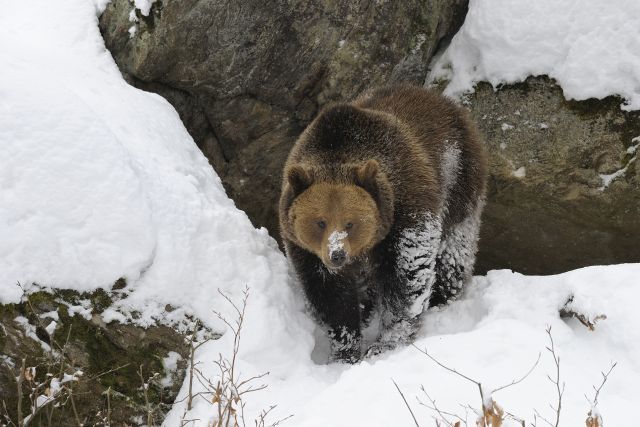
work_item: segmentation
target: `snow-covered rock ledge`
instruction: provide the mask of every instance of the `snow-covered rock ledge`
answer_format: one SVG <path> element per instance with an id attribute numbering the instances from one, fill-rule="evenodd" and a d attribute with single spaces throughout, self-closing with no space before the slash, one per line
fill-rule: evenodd
<path id="1" fill-rule="evenodd" d="M 426 82 L 439 84 L 447 95 L 461 100 L 470 109 L 486 140 L 490 155 L 491 184 L 483 220 L 486 225 L 481 240 L 478 266 L 482 271 L 500 266 L 537 274 L 555 273 L 587 265 L 640 261 L 640 246 L 635 242 L 640 224 L 640 167 L 632 150 L 640 131 L 640 2 L 623 0 L 605 2 L 574 0 L 470 0 L 465 22 L 438 59 L 433 62 Z M 507 244 L 512 250 L 502 251 Z"/>
<path id="2" fill-rule="evenodd" d="M 640 110 L 640 3 L 626 0 L 614 0 L 606 2 L 571 0 L 540 0 L 533 2 L 522 0 L 497 0 L 493 1 L 471 0 L 464 24 L 444 53 L 434 65 L 428 80 L 449 79 L 445 94 L 459 96 L 472 91 L 476 83 L 486 81 L 495 86 L 522 82 L 529 76 L 548 75 L 559 83 L 567 99 L 584 100 L 591 98 L 601 99 L 611 95 L 617 95 L 623 98 L 622 108 L 629 110 Z"/>

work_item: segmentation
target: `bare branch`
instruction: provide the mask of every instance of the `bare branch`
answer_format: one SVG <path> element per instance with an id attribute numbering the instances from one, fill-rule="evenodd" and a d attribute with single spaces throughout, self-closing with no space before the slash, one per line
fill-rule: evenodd
<path id="1" fill-rule="evenodd" d="M 499 391 L 507 388 L 517 384 L 521 382 L 525 379 L 531 374 L 538 364 L 540 360 L 541 356 L 541 353 L 539 353 L 536 361 L 535 362 L 526 374 L 519 379 L 518 380 L 514 380 L 510 383 L 502 386 L 495 389 L 491 392 L 493 394 Z"/>
<path id="2" fill-rule="evenodd" d="M 444 369 L 457 375 L 479 386 L 481 383 L 461 373 L 454 368 L 451 368 L 445 365 L 440 362 L 427 352 L 426 347 L 424 351 L 422 350 L 415 345 L 413 343 L 412 346 L 425 355 L 433 361 L 438 365 Z"/>
<path id="3" fill-rule="evenodd" d="M 555 412 L 556 417 L 554 423 L 551 422 L 537 413 L 540 418 L 552 427 L 558 427 L 559 425 L 562 403 L 562 398 L 565 387 L 565 383 L 560 384 L 560 358 L 556 352 L 555 345 L 551 331 L 551 326 L 548 326 L 546 330 L 551 345 L 545 348 L 551 353 L 556 367 L 555 374 L 555 379 L 551 378 L 551 376 L 547 375 L 548 379 L 556 386 L 557 400 L 557 405 L 555 408 L 550 405 Z"/>
<path id="4" fill-rule="evenodd" d="M 391 378 L 391 379 L 402 398 L 414 421 L 416 427 L 419 427 L 419 424 L 413 412 L 404 395 L 399 387 L 393 378 Z"/>
<path id="5" fill-rule="evenodd" d="M 613 370 L 617 365 L 617 362 L 613 362 L 607 372 L 601 372 L 602 377 L 602 381 L 600 385 L 596 388 L 595 386 L 592 386 L 595 392 L 594 398 L 592 401 L 587 398 L 587 399 L 593 407 L 597 406 L 598 402 L 598 399 L 600 392 L 607 381 L 609 376 Z"/>
<path id="6" fill-rule="evenodd" d="M 244 411 L 245 405 L 244 398 L 250 393 L 256 392 L 267 388 L 266 384 L 253 385 L 255 382 L 269 374 L 268 372 L 242 379 L 242 375 L 239 371 L 237 362 L 240 349 L 242 328 L 243 328 L 249 295 L 248 288 L 244 288 L 241 306 L 237 304 L 226 294 L 222 290 L 217 291 L 233 309 L 237 318 L 230 322 L 220 311 L 212 311 L 229 329 L 227 333 L 232 333 L 233 342 L 230 354 L 228 358 L 219 353 L 217 360 L 213 361 L 213 365 L 218 371 L 213 380 L 207 377 L 198 366 L 199 362 L 195 362 L 195 350 L 207 341 L 195 343 L 196 330 L 190 341 L 189 391 L 187 397 L 187 407 L 182 417 L 181 426 L 192 421 L 185 419 L 192 408 L 192 400 L 199 396 L 216 406 L 217 414 L 217 419 L 211 426 L 216 427 L 242 427 L 246 426 Z M 267 427 L 266 419 L 275 406 L 261 411 L 254 420 L 256 426 Z M 204 390 L 197 393 L 193 392 L 194 379 Z M 276 426 L 292 416 L 275 421 L 271 426 Z"/>
<path id="7" fill-rule="evenodd" d="M 101 373 L 89 378 L 89 380 L 91 380 L 99 378 L 110 373 L 115 372 L 119 370 L 123 369 L 130 365 L 130 363 L 125 364 L 120 366 Z"/>
<path id="8" fill-rule="evenodd" d="M 485 398 L 483 389 L 481 383 L 457 371 L 456 369 L 448 367 L 440 362 L 428 353 L 425 347 L 424 351 L 414 345 L 412 346 L 425 355 L 437 364 L 444 369 L 457 375 L 476 385 L 478 388 L 481 399 L 481 404 L 483 416 L 482 417 L 483 426 L 487 427 L 485 414 L 487 410 L 485 403 L 486 399 Z"/>
<path id="9" fill-rule="evenodd" d="M 436 412 L 440 418 L 434 418 L 437 423 L 441 421 L 445 422 L 447 426 L 451 427 L 455 424 L 445 417 L 448 416 L 456 418 L 467 426 L 467 420 L 456 414 L 444 411 L 438 408 L 436 401 L 428 393 L 423 385 L 421 385 L 422 392 L 426 395 L 430 402 L 431 406 L 426 404 L 422 402 L 418 399 L 419 404 L 431 410 Z M 467 408 L 463 406 L 465 410 L 465 415 L 468 411 Z"/>
<path id="10" fill-rule="evenodd" d="M 17 379 L 17 405 L 18 415 L 17 413 L 18 421 L 18 427 L 24 427 L 24 421 L 22 411 L 22 402 L 23 398 L 22 391 L 22 385 L 25 378 L 24 377 L 26 360 L 24 357 L 21 362 L 21 366 L 19 375 Z"/>

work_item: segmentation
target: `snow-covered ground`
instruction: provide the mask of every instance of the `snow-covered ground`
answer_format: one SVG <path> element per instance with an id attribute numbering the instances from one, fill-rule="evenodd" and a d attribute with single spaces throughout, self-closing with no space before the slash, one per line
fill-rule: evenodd
<path id="1" fill-rule="evenodd" d="M 568 99 L 584 100 L 591 97 L 600 98 L 618 94 L 626 100 L 624 109 L 640 110 L 640 2 L 633 0 L 612 0 L 608 1 L 586 0 L 470 0 L 468 13 L 462 27 L 442 56 L 434 66 L 428 80 L 446 79 L 451 81 L 444 92 L 455 97 L 472 90 L 476 82 L 487 81 L 494 85 L 524 81 L 528 76 L 547 75 L 557 80 Z"/>
<path id="2" fill-rule="evenodd" d="M 161 97 L 128 87 L 105 48 L 97 27 L 97 16 L 102 5 L 83 0 L 61 2 L 0 0 L 0 278 L 0 303 L 16 302 L 22 294 L 16 283 L 84 290 L 110 287 L 118 277 L 128 278 L 127 297 L 105 312 L 106 320 L 125 319 L 131 310 L 142 312 L 139 322 L 180 320 L 185 313 L 192 313 L 214 330 L 225 332 L 225 327 L 213 313 L 215 309 L 232 321 L 235 312 L 217 292 L 220 288 L 239 304 L 245 285 L 251 289 L 237 364 L 244 378 L 270 371 L 263 380 L 269 388 L 248 395 L 246 416 L 277 403 L 271 420 L 293 414 L 286 426 L 365 426 L 414 425 L 391 379 L 397 381 L 422 425 L 433 425 L 430 411 L 415 402 L 422 384 L 441 410 L 465 415 L 461 405 L 480 406 L 477 388 L 436 365 L 412 346 L 399 349 L 353 366 L 315 363 L 311 356 L 316 341 L 314 323 L 308 318 L 283 255 L 265 230 L 254 230 L 245 214 L 237 210 L 170 105 Z M 583 425 L 589 406 L 583 394 L 592 395 L 591 384 L 600 384 L 600 373 L 614 361 L 618 364 L 601 394 L 599 408 L 608 426 L 633 426 L 635 405 L 640 399 L 640 314 L 635 306 L 640 299 L 640 264 L 587 268 L 552 277 L 528 277 L 507 271 L 496 271 L 475 279 L 461 300 L 442 310 L 429 312 L 416 344 L 450 366 L 482 382 L 488 391 L 525 374 L 541 352 L 540 363 L 523 382 L 493 396 L 507 411 L 532 421 L 534 408 L 551 420 L 555 389 L 546 377 L 554 372 L 545 330 L 550 325 L 561 362 L 561 380 L 566 383 L 561 426 Z M 221 339 L 205 343 L 195 354 L 205 375 L 215 379 L 217 354 L 229 355 L 234 337 L 226 332 Z M 210 400 L 198 397 L 191 412 L 185 415 L 185 400 L 175 406 L 164 425 L 178 426 L 182 417 L 200 420 L 191 424 L 206 426 L 216 413 Z M 606 315 L 591 332 L 575 320 L 561 320 L 558 311 L 572 295 L 572 309 L 591 317 Z M 164 313 L 166 303 L 179 309 Z"/>
<path id="3" fill-rule="evenodd" d="M 640 353 L 640 317 L 634 304 L 640 296 L 640 264 L 602 267 L 590 267 L 556 276 L 530 277 L 504 270 L 491 272 L 485 277 L 477 277 L 461 300 L 442 310 L 429 312 L 416 346 L 425 349 L 440 361 L 482 383 L 487 390 L 495 389 L 523 376 L 532 366 L 541 352 L 539 364 L 523 382 L 492 396 L 507 411 L 533 423 L 535 410 L 548 419 L 555 419 L 549 404 L 555 405 L 555 387 L 546 376 L 556 374 L 552 355 L 544 348 L 550 344 L 545 329 L 550 326 L 560 360 L 561 382 L 566 384 L 562 405 L 561 426 L 583 426 L 590 406 L 584 394 L 593 399 L 592 385 L 600 385 L 602 371 L 607 371 L 613 362 L 618 362 L 599 398 L 599 410 L 608 426 L 632 426 L 635 402 L 640 401 L 640 364 L 637 357 Z M 310 341 L 305 330 L 289 331 L 288 339 L 271 345 L 271 333 L 261 338 L 264 348 L 242 351 L 242 361 L 247 374 L 270 371 L 267 390 L 256 393 L 249 398 L 252 409 L 278 403 L 275 417 L 295 414 L 289 423 L 296 426 L 410 426 L 414 424 L 391 380 L 395 380 L 407 398 L 422 425 L 435 425 L 431 418 L 434 413 L 417 403 L 416 396 L 428 404 L 428 400 L 420 390 L 421 384 L 435 400 L 440 410 L 465 415 L 464 405 L 480 408 L 480 399 L 477 387 L 438 366 L 413 347 L 403 348 L 353 366 L 335 365 L 316 365 L 309 359 Z M 557 312 L 572 295 L 572 309 L 592 319 L 600 315 L 608 317 L 596 324 L 595 331 L 590 331 L 575 319 L 562 320 Z M 231 347 L 230 343 L 213 342 L 201 349 L 197 359 L 211 365 L 218 352 Z M 209 419 L 212 410 L 210 403 L 200 400 L 188 418 Z M 168 426 L 179 425 L 185 404 L 180 404 L 165 421 Z M 260 322 L 262 306 L 250 304 L 249 309 L 255 321 Z M 475 416 L 469 411 L 469 425 L 475 425 Z M 286 327 L 272 322 L 269 329 Z"/>

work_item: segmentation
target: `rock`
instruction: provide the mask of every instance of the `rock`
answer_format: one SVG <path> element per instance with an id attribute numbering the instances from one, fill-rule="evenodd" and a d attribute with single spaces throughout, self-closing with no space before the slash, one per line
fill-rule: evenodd
<path id="1" fill-rule="evenodd" d="M 468 99 L 467 104 L 485 137 L 489 153 L 491 175 L 487 207 L 484 213 L 479 255 L 475 272 L 482 273 L 493 268 L 509 268 L 526 274 L 552 274 L 588 265 L 640 261 L 640 246 L 637 241 L 640 230 L 640 169 L 628 149 L 640 142 L 631 140 L 640 135 L 640 112 L 625 112 L 620 109 L 621 99 L 612 97 L 602 100 L 566 101 L 560 88 L 549 78 L 530 78 L 524 83 L 502 87 L 495 91 L 488 83 L 480 84 Z M 625 170 L 605 188 L 603 176 Z"/>
<path id="2" fill-rule="evenodd" d="M 8 415 L 0 408 L 0 413 L 17 422 L 17 379 L 23 358 L 27 367 L 36 366 L 36 381 L 45 381 L 47 372 L 59 378 L 61 371 L 70 374 L 82 370 L 82 374 L 73 385 L 74 405 L 84 425 L 135 425 L 147 424 L 147 408 L 142 389 L 142 381 L 138 373 L 141 368 L 146 382 L 150 384 L 148 390 L 149 405 L 155 422 L 161 421 L 173 402 L 184 379 L 188 347 L 183 336 L 167 326 L 154 326 L 146 329 L 129 324 L 104 323 L 99 314 L 111 302 L 111 295 L 102 290 L 91 294 L 80 294 L 70 291 L 57 291 L 56 293 L 38 292 L 18 304 L 0 306 L 0 401 L 5 403 Z M 65 399 L 65 403 L 56 407 L 52 413 L 52 425 L 78 425 L 70 399 Z M 165 372 L 163 361 L 171 352 L 179 353 L 178 368 L 175 372 Z M 26 383 L 23 387 L 23 416 L 30 413 L 29 387 Z M 35 425 L 47 425 L 45 409 L 35 417 Z M 89 308 L 84 314 L 74 313 L 72 306 Z M 56 320 L 56 325 L 51 325 L 51 320 Z M 154 373 L 159 373 L 151 380 Z"/>
<path id="3" fill-rule="evenodd" d="M 239 208 L 245 211 L 256 226 L 265 226 L 277 237 L 277 205 L 282 165 L 295 139 L 322 106 L 329 102 L 349 99 L 369 86 L 403 80 L 422 83 L 426 76 L 426 66 L 441 40 L 453 34 L 461 24 L 466 10 L 467 0 L 442 1 L 438 0 L 381 1 L 347 0 L 276 1 L 268 4 L 251 0 L 227 1 L 155 1 L 147 17 L 136 9 L 137 24 L 129 20 L 133 5 L 129 0 L 113 0 L 100 18 L 100 27 L 108 47 L 126 78 L 135 86 L 162 94 L 175 106 L 190 133 L 221 177 L 228 192 Z M 130 27 L 135 27 L 134 36 L 130 36 Z"/>
<path id="4" fill-rule="evenodd" d="M 329 102 L 347 100 L 369 86 L 401 80 L 423 83 L 428 62 L 440 43 L 458 29 L 466 12 L 466 1 L 441 2 L 437 1 L 380 2 L 315 0 L 304 2 L 277 1 L 268 7 L 250 0 L 232 2 L 183 0 L 179 2 L 155 1 L 147 17 L 135 10 L 137 24 L 128 20 L 133 6 L 128 0 L 113 0 L 99 20 L 107 46 L 127 79 L 135 86 L 162 94 L 174 105 L 194 138 L 222 179 L 228 193 L 257 226 L 265 226 L 278 239 L 276 203 L 279 191 L 282 165 L 294 140 L 321 107 Z M 488 84 L 480 84 L 467 103 L 486 138 L 490 153 L 491 180 L 476 272 L 481 274 L 489 269 L 510 268 L 528 274 L 550 274 L 587 265 L 640 261 L 640 247 L 635 241 L 639 228 L 640 196 L 636 163 L 626 151 L 640 131 L 638 114 L 620 111 L 620 99 L 610 98 L 600 101 L 566 102 L 559 87 L 547 78 L 532 78 L 522 84 L 502 87 L 496 92 Z M 628 165 L 605 189 L 603 177 L 621 171 Z M 131 38 L 129 28 L 136 27 Z"/>

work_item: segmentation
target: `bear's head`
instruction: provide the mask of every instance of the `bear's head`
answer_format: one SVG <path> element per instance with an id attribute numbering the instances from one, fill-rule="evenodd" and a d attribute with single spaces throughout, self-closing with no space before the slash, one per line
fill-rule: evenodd
<path id="1" fill-rule="evenodd" d="M 336 271 L 363 256 L 386 236 L 390 228 L 392 209 L 389 195 L 390 187 L 376 160 L 369 160 L 360 164 L 348 165 L 341 180 L 327 180 L 307 165 L 290 165 L 285 172 L 285 178 L 292 196 L 292 202 L 287 212 L 286 222 L 290 237 L 299 245 L 317 255 L 329 270 Z"/>

